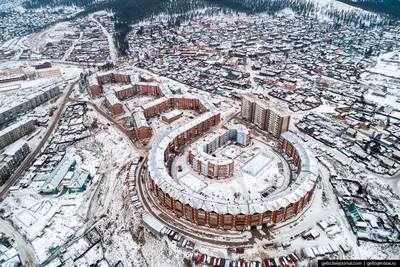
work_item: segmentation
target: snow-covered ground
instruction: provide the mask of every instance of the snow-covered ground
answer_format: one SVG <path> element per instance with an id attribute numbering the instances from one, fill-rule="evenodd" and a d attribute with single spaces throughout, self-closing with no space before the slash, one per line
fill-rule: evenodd
<path id="1" fill-rule="evenodd" d="M 231 150 L 237 150 L 236 156 L 233 157 L 235 166 L 234 174 L 232 177 L 218 180 L 208 178 L 194 171 L 188 162 L 188 153 L 187 151 L 173 162 L 172 169 L 172 174 L 183 184 L 201 195 L 205 195 L 214 198 L 219 198 L 223 200 L 243 199 L 247 200 L 260 198 L 262 192 L 274 186 L 276 187 L 276 193 L 285 189 L 289 183 L 287 166 L 268 146 L 256 140 L 254 140 L 252 145 L 243 148 L 235 145 L 228 145 L 218 150 L 223 150 L 222 154 L 229 152 Z M 279 171 L 278 163 L 281 163 L 286 169 L 282 175 Z M 177 172 L 177 166 L 182 166 L 182 172 Z M 256 173 L 252 173 L 254 166 L 257 166 Z M 262 154 L 265 153 L 268 158 Z"/>
<path id="2" fill-rule="evenodd" d="M 95 129 L 91 137 L 76 143 L 70 148 L 68 153 L 76 152 L 82 155 L 83 161 L 78 162 L 78 167 L 91 171 L 96 172 L 94 165 L 98 165 L 97 157 L 93 158 L 87 151 L 104 155 L 104 160 L 97 171 L 101 178 L 97 184 L 89 185 L 87 190 L 83 193 L 71 194 L 67 193 L 57 197 L 38 195 L 37 190 L 42 182 L 33 182 L 30 187 L 13 192 L 1 203 L 1 207 L 7 212 L 11 212 L 11 220 L 18 229 L 31 243 L 40 262 L 44 261 L 50 254 L 51 249 L 62 245 L 70 238 L 83 232 L 85 225 L 90 225 L 96 222 L 100 215 L 105 214 L 113 210 L 122 209 L 123 202 L 114 203 L 115 195 L 122 199 L 122 184 L 125 176 L 119 171 L 138 157 L 139 153 L 135 153 L 133 149 L 125 149 L 130 146 L 129 141 L 114 128 L 106 126 L 106 120 L 93 111 L 88 111 L 86 123 L 91 123 L 94 118 L 98 119 L 99 128 Z M 109 250 L 111 254 L 115 252 L 110 246 Z"/>
<path id="3" fill-rule="evenodd" d="M 99 260 L 103 266 L 115 266 L 119 261 L 125 266 L 184 266 L 184 259 L 190 258 L 191 253 L 178 247 L 166 238 L 161 239 L 154 236 L 141 225 L 140 213 L 133 208 L 124 181 L 132 162 L 137 162 L 143 152 L 136 150 L 131 141 L 114 126 L 106 126 L 109 122 L 93 110 L 88 110 L 85 124 L 90 125 L 95 118 L 98 122 L 98 128 L 93 129 L 90 137 L 73 145 L 67 152 L 79 154 L 78 166 L 98 175 L 98 179 L 90 184 L 84 193 L 66 194 L 55 197 L 38 195 L 37 190 L 44 181 L 35 181 L 27 188 L 12 192 L 0 205 L 7 212 L 11 212 L 10 219 L 18 230 L 31 243 L 40 262 L 51 256 L 51 250 L 72 240 L 65 252 L 71 260 L 90 247 L 88 240 L 79 237 L 94 226 L 102 235 L 101 246 L 94 246 L 82 257 L 74 262 L 78 266 L 86 266 Z M 353 250 L 347 255 L 340 253 L 337 258 L 396 258 L 400 249 L 399 245 L 374 244 L 362 241 L 359 247 L 343 212 L 339 207 L 328 179 L 329 175 L 325 167 L 319 164 L 323 177 L 317 188 L 311 204 L 296 220 L 272 227 L 270 240 L 255 240 L 254 247 L 246 249 L 244 257 L 248 259 L 262 259 L 267 256 L 281 256 L 293 251 L 299 251 L 303 248 L 329 244 L 347 243 Z M 206 195 L 224 199 L 233 198 L 235 193 L 248 200 L 255 191 L 258 197 L 260 192 L 275 185 L 278 191 L 287 187 L 287 173 L 283 175 L 279 173 L 278 163 L 282 160 L 258 139 L 248 149 L 229 145 L 217 153 L 235 159 L 235 176 L 226 180 L 216 181 L 203 177 L 192 171 L 187 162 L 187 151 L 173 162 L 172 172 L 182 184 Z M 395 214 L 399 212 L 400 203 L 388 185 L 399 189 L 399 182 L 394 179 L 390 181 L 366 171 L 368 175 L 367 190 L 374 196 L 385 200 L 389 211 Z M 28 47 L 39 54 L 46 43 L 61 40 L 63 31 L 74 31 L 70 23 L 63 22 L 41 32 L 21 39 L 18 44 L 22 47 Z M 221 108 L 223 121 L 240 111 L 239 101 L 198 91 L 164 77 L 150 74 L 171 87 L 183 87 L 185 91 L 215 99 L 222 100 Z M 363 74 L 365 84 L 367 77 L 373 80 L 380 74 L 400 78 L 399 60 L 396 52 L 380 55 L 376 65 L 368 70 L 374 74 Z M 38 79 L 33 81 L 13 83 L 9 86 L 0 86 L 1 100 L 5 103 L 29 91 L 30 92 L 46 79 Z M 176 127 L 189 121 L 191 116 L 198 116 L 194 111 L 184 111 L 184 116 L 169 125 L 156 118 L 150 120 L 154 136 L 161 135 Z M 337 228 L 342 232 L 330 237 L 315 223 L 330 216 L 337 218 Z M 239 258 L 227 254 L 226 249 L 199 242 L 197 248 L 202 252 L 214 256 L 229 258 Z M 320 9 L 361 10 L 333 0 L 314 1 L 318 3 Z M 152 100 L 152 97 L 139 96 L 123 102 L 129 112 Z M 370 92 L 364 97 L 383 105 L 388 104 L 394 107 L 399 107 L 395 97 L 380 98 Z M 96 20 L 106 37 L 110 47 L 110 57 L 113 62 L 117 61 L 117 53 L 111 34 Z M 317 240 L 308 241 L 293 236 L 312 228 L 316 229 L 321 235 Z M 76 77 L 82 69 L 59 64 L 65 80 Z M 285 250 L 280 247 L 270 250 L 262 248 L 263 243 L 291 241 L 291 246 Z M 249 90 L 233 90 L 240 94 L 250 92 L 265 95 L 271 90 L 257 85 L 252 81 L 253 88 Z M 31 145 L 37 144 L 46 129 L 41 126 L 35 133 L 27 136 Z M 335 107 L 324 100 L 321 106 L 312 111 L 316 113 L 334 112 Z M 60 99 L 54 104 L 46 104 L 36 109 L 34 115 L 38 116 L 53 106 L 60 104 Z M 291 130 L 298 132 L 293 122 L 309 112 L 293 113 Z M 98 169 L 94 168 L 98 163 L 93 153 L 102 154 L 103 160 Z M 339 173 L 359 180 L 347 170 L 336 168 Z M 100 105 L 103 99 L 92 100 L 84 93 L 81 98 Z M 393 87 L 390 93 L 394 96 L 398 96 L 396 81 L 391 81 Z M 326 149 L 343 160 L 348 159 L 336 150 Z M 267 151 L 273 158 L 267 165 L 268 157 L 260 156 L 262 151 Z M 151 72 L 132 67 L 138 74 Z M 313 140 L 308 142 L 324 147 L 323 143 Z M 305 81 L 299 80 L 298 86 L 309 85 Z M 178 164 L 184 168 L 182 172 L 176 172 Z M 282 14 L 293 15 L 290 10 L 284 10 Z M 255 72 L 250 71 L 251 78 L 255 78 Z M 255 168 L 259 168 L 259 172 L 251 173 Z M 377 84 L 387 81 L 380 78 Z M 354 162 L 350 165 L 362 167 Z M 249 237 L 250 233 L 246 232 L 243 236 Z M 299 73 L 301 68 L 295 68 Z M 287 104 L 277 100 L 277 103 Z M 253 162 L 247 160 L 253 157 Z"/>
<path id="4" fill-rule="evenodd" d="M 369 70 L 372 72 L 378 73 L 397 78 L 400 78 L 400 62 L 399 51 L 394 51 L 396 52 L 390 52 L 385 54 L 381 54 L 377 59 L 377 64 L 372 68 Z"/>
<path id="5" fill-rule="evenodd" d="M 77 30 L 72 24 L 71 22 L 62 22 L 55 25 L 37 33 L 34 33 L 30 35 L 22 41 L 22 45 L 31 49 L 35 53 L 39 55 L 44 52 L 46 44 L 53 43 L 57 44 L 61 40 L 65 39 L 64 34 L 72 33 Z"/>

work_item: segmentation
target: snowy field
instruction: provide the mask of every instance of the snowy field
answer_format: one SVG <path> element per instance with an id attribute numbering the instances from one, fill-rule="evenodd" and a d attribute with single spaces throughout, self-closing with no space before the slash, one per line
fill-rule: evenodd
<path id="1" fill-rule="evenodd" d="M 197 192 L 198 192 L 208 186 L 207 185 L 206 183 L 202 181 L 202 178 L 197 176 L 190 173 L 187 173 L 179 178 L 179 183 L 185 186 L 191 190 Z"/>
<path id="2" fill-rule="evenodd" d="M 233 145 L 228 145 L 216 151 L 218 157 L 220 153 L 230 155 L 234 159 L 235 165 L 234 175 L 229 178 L 217 180 L 208 178 L 194 171 L 188 163 L 187 159 L 188 155 L 187 151 L 173 162 L 172 169 L 173 176 L 177 177 L 179 182 L 201 195 L 228 201 L 234 199 L 247 200 L 260 198 L 262 192 L 273 186 L 276 188 L 276 192 L 282 191 L 288 186 L 289 182 L 285 175 L 279 171 L 278 163 L 282 163 L 282 169 L 288 168 L 284 162 L 264 144 L 253 139 L 254 143 L 247 147 L 241 147 Z M 182 172 L 176 172 L 178 165 L 182 166 Z"/>
<path id="3" fill-rule="evenodd" d="M 78 29 L 70 22 L 61 22 L 44 30 L 40 32 L 29 35 L 26 39 L 22 41 L 22 45 L 30 48 L 33 52 L 38 54 L 42 53 L 45 49 L 47 43 L 58 43 L 60 40 L 65 39 L 64 34 L 73 33 Z"/>
<path id="4" fill-rule="evenodd" d="M 395 51 L 380 55 L 377 60 L 377 64 L 372 68 L 369 70 L 372 72 L 378 73 L 397 78 L 400 78 L 400 64 L 399 51 Z"/>
<path id="5" fill-rule="evenodd" d="M 264 170 L 267 169 L 274 160 L 275 157 L 270 153 L 266 152 L 261 152 L 256 155 L 243 164 L 241 168 L 243 171 L 251 176 L 256 177 Z"/>

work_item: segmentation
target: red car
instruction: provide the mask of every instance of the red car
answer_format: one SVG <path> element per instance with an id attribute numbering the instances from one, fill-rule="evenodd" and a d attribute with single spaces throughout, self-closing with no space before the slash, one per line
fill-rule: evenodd
<path id="1" fill-rule="evenodd" d="M 197 256 L 196 260 L 195 261 L 196 265 L 200 264 L 202 259 L 202 255 L 203 256 L 200 252 Z"/>
<path id="2" fill-rule="evenodd" d="M 299 261 L 297 257 L 293 254 L 291 254 L 293 253 L 289 254 L 290 259 L 295 263 L 297 263 Z"/>
<path id="3" fill-rule="evenodd" d="M 244 247 L 237 247 L 236 250 L 236 254 L 244 254 Z"/>
<path id="4" fill-rule="evenodd" d="M 265 267 L 271 267 L 271 266 L 270 262 L 268 258 L 265 258 L 263 262 L 264 262 Z"/>

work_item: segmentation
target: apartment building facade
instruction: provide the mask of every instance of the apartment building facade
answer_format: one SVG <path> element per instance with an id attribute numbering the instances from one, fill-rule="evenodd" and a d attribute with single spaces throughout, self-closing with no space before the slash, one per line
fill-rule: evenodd
<path id="1" fill-rule="evenodd" d="M 23 161 L 30 152 L 30 149 L 26 141 L 22 140 L 19 140 L 13 144 L 9 147 L 1 154 L 0 161 L 0 185 L 4 184 Z"/>
<path id="2" fill-rule="evenodd" d="M 279 107 L 270 103 L 265 102 L 261 100 L 255 99 L 250 96 L 244 95 L 242 99 L 241 115 L 245 120 L 253 123 L 259 128 L 268 132 L 274 136 L 274 137 L 279 138 L 282 133 L 288 131 L 290 122 L 290 116 L 288 112 L 285 108 Z"/>
<path id="3" fill-rule="evenodd" d="M 237 125 L 232 125 L 232 127 L 229 126 L 205 137 L 203 140 L 196 142 L 192 145 L 189 151 L 188 161 L 191 165 L 193 170 L 207 177 L 215 179 L 222 179 L 232 177 L 234 173 L 234 160 L 226 158 L 217 158 L 212 155 L 215 151 L 225 145 L 231 140 L 245 146 L 249 144 L 250 137 L 249 136 L 249 132 L 246 127 Z"/>
<path id="4" fill-rule="evenodd" d="M 143 111 L 140 110 L 133 113 L 133 120 L 136 137 L 140 140 L 148 138 L 150 138 L 151 134 L 150 127 L 143 112 Z"/>
<path id="5" fill-rule="evenodd" d="M 23 99 L 21 99 L 3 107 L 0 110 L 0 125 L 4 124 L 17 118 L 22 115 L 26 114 L 29 110 L 34 108 L 42 104 L 55 97 L 61 93 L 59 86 L 55 85 L 39 88 L 35 93 Z"/>
<path id="6" fill-rule="evenodd" d="M 134 87 L 132 84 L 128 84 L 126 85 L 120 86 L 116 88 L 114 88 L 114 91 L 117 98 L 121 100 L 124 99 L 128 98 L 134 95 L 135 91 Z"/>
<path id="7" fill-rule="evenodd" d="M 241 117 L 250 122 L 253 122 L 254 120 L 255 104 L 255 100 L 251 97 L 247 95 L 243 95 L 242 97 L 241 116 Z"/>
<path id="8" fill-rule="evenodd" d="M 11 144 L 22 137 L 32 132 L 35 128 L 34 124 L 34 120 L 30 119 L 24 119 L 0 131 L 0 149 L 5 147 Z"/>
<path id="9" fill-rule="evenodd" d="M 117 97 L 115 96 L 114 92 L 108 92 L 105 96 L 105 103 L 106 105 L 112 113 L 114 115 L 118 115 L 123 113 L 124 111 L 123 107 L 121 103 Z"/>

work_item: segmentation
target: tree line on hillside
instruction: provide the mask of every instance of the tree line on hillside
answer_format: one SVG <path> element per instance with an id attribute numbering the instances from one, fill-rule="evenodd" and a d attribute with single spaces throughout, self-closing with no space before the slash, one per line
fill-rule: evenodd
<path id="1" fill-rule="evenodd" d="M 396 17 L 400 17 L 400 1 L 398 0 L 360 0 L 356 1 L 348 0 L 338 0 L 338 1 L 354 6 L 359 7 L 366 10 L 376 12 L 390 15 Z"/>

